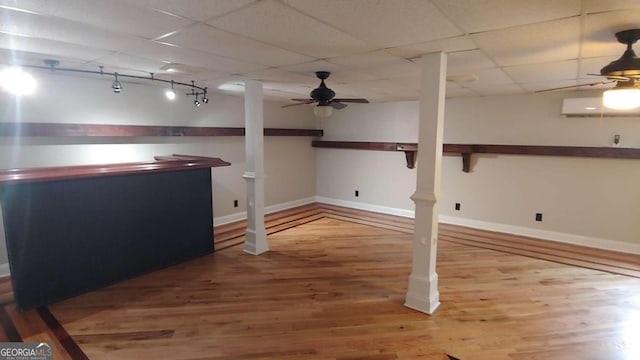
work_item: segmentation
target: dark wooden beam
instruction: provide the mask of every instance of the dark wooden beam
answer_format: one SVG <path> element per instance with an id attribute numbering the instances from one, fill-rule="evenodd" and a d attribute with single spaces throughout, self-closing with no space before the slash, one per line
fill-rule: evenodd
<path id="1" fill-rule="evenodd" d="M 514 145 L 484 145 L 462 144 L 443 144 L 443 153 L 462 155 L 464 172 L 470 172 L 472 154 L 497 154 L 520 155 L 547 156 L 583 157 L 602 158 L 633 159 L 640 159 L 640 148 L 594 147 L 560 146 Z M 329 148 L 393 151 L 405 151 L 407 167 L 413 168 L 417 154 L 417 143 L 366 142 L 332 141 L 313 141 L 312 146 L 316 147 Z"/>
<path id="2" fill-rule="evenodd" d="M 245 136 L 245 129 L 238 127 L 200 127 L 178 126 L 152 126 L 130 125 L 83 124 L 24 123 L 0 123 L 0 136 L 24 136 L 43 137 L 47 136 L 64 137 L 74 137 L 78 136 L 89 137 L 101 136 L 106 137 L 133 137 L 180 136 Z M 317 129 L 298 129 L 264 128 L 264 136 L 307 136 L 318 137 L 323 135 L 323 130 Z"/>

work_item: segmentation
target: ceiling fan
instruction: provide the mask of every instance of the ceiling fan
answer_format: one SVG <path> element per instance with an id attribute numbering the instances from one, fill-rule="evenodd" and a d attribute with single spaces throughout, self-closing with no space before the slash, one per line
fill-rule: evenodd
<path id="1" fill-rule="evenodd" d="M 617 83 L 614 87 L 604 92 L 603 97 L 603 102 L 606 107 L 617 109 L 628 109 L 640 107 L 640 60 L 632 49 L 633 44 L 640 40 L 640 29 L 631 29 L 618 32 L 615 35 L 619 42 L 627 45 L 627 48 L 621 57 L 605 66 L 600 70 L 600 74 L 590 74 L 604 77 L 608 80 L 588 84 L 576 85 L 543 90 L 536 92 L 541 92 L 572 88 L 590 86 L 598 86 L 613 83 Z"/>
<path id="2" fill-rule="evenodd" d="M 317 105 L 314 109 L 314 114 L 319 117 L 326 117 L 331 115 L 333 109 L 339 110 L 346 107 L 348 102 L 355 103 L 369 103 L 368 99 L 360 98 L 335 98 L 335 92 L 326 86 L 324 80 L 328 78 L 331 73 L 327 71 L 318 71 L 314 73 L 321 81 L 320 85 L 310 93 L 310 99 L 300 98 L 294 98 L 293 101 L 297 101 L 298 103 L 281 106 L 284 107 L 288 107 L 307 104 L 317 103 Z"/>

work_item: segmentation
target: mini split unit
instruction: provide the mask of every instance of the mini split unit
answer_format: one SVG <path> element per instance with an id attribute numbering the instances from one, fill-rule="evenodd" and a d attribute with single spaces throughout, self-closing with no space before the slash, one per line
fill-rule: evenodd
<path id="1" fill-rule="evenodd" d="M 565 117 L 617 117 L 640 118 L 640 108 L 638 108 L 627 110 L 622 110 L 610 109 L 603 106 L 602 97 L 593 97 L 591 98 L 567 98 L 563 100 L 562 110 L 561 114 Z"/>

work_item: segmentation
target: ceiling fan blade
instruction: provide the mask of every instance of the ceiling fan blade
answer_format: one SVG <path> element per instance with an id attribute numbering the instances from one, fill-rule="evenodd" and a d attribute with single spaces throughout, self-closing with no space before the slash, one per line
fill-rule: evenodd
<path id="1" fill-rule="evenodd" d="M 285 108 L 294 106 L 310 104 L 314 102 L 314 100 L 312 99 L 292 99 L 290 100 L 299 101 L 299 103 L 298 103 L 283 105 L 282 108 Z"/>
<path id="2" fill-rule="evenodd" d="M 539 93 L 552 91 L 566 89 L 582 87 L 589 86 L 598 86 L 612 83 L 616 82 L 616 80 L 612 80 L 610 81 L 605 81 L 592 83 L 575 85 L 560 87 L 541 90 L 535 91 L 535 93 Z"/>
<path id="3" fill-rule="evenodd" d="M 313 104 L 313 101 L 304 101 L 306 102 L 295 103 L 297 104 L 292 104 L 282 105 L 281 107 L 285 108 L 286 107 L 290 107 L 294 106 L 303 105 Z"/>
<path id="4" fill-rule="evenodd" d="M 594 76 L 598 76 L 607 77 L 607 79 L 612 80 L 628 81 L 632 79 L 633 77 L 634 76 L 625 77 L 627 76 L 608 75 L 598 74 L 594 74 L 591 73 L 586 75 Z"/>
<path id="5" fill-rule="evenodd" d="M 344 108 L 348 106 L 347 105 L 343 103 L 339 102 L 335 100 L 333 100 L 330 104 L 334 109 L 339 110 Z"/>
<path id="6" fill-rule="evenodd" d="M 339 98 L 337 99 L 333 99 L 334 102 L 342 102 L 361 103 L 368 103 L 370 102 L 366 99 L 362 98 Z"/>

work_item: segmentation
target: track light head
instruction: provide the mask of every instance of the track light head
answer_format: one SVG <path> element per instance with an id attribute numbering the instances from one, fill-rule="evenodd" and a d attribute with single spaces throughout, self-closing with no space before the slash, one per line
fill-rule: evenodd
<path id="1" fill-rule="evenodd" d="M 201 104 L 199 100 L 197 99 L 195 100 L 194 101 L 194 105 L 197 107 L 199 107 Z"/>
<path id="2" fill-rule="evenodd" d="M 118 80 L 118 75 L 117 71 L 114 75 L 115 79 L 112 85 L 113 92 L 117 94 L 121 93 L 122 89 L 122 85 L 121 84 Z"/>
<path id="3" fill-rule="evenodd" d="M 174 100 L 176 97 L 176 93 L 174 89 L 174 82 L 172 79 L 171 84 L 171 89 L 167 89 L 165 92 L 165 96 L 170 100 Z"/>
<path id="4" fill-rule="evenodd" d="M 207 88 L 204 88 L 203 93 L 202 102 L 206 104 L 207 104 L 209 100 L 207 96 Z"/>

